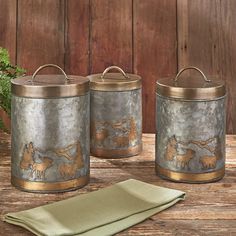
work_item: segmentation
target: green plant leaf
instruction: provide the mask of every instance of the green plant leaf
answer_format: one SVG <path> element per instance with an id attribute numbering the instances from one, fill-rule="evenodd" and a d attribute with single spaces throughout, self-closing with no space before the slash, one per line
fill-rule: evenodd
<path id="1" fill-rule="evenodd" d="M 17 66 L 11 64 L 10 61 L 9 53 L 8 53 L 7 49 L 3 48 L 0 47 L 0 105 L 8 114 L 10 117 L 11 105 L 11 79 L 13 79 L 24 74 L 25 72 L 25 70 Z"/>

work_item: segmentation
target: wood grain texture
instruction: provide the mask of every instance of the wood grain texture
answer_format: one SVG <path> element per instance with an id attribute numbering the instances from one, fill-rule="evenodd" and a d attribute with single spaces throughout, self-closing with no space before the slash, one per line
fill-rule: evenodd
<path id="1" fill-rule="evenodd" d="M 177 63 L 176 59 L 177 55 L 176 32 L 176 1 L 170 0 L 160 1 L 150 0 L 146 1 L 140 0 L 134 0 L 134 7 L 133 14 L 134 22 L 134 56 L 133 54 L 134 62 L 134 72 L 142 76 L 143 80 L 143 116 L 144 132 L 154 132 L 155 128 L 155 87 L 156 81 L 162 77 L 173 75 L 176 73 Z"/>
<path id="2" fill-rule="evenodd" d="M 56 64 L 64 68 L 64 0 L 22 0 L 18 2 L 18 7 L 17 50 L 17 63 L 19 64 L 27 70 L 27 74 L 32 74 L 40 65 L 50 63 Z M 49 73 L 54 72 L 59 73 L 58 70 L 49 69 L 45 69 L 42 73 Z"/>
<path id="3" fill-rule="evenodd" d="M 91 27 L 90 48 L 91 52 L 90 63 L 90 72 L 93 73 L 101 72 L 107 67 L 111 65 L 116 65 L 121 67 L 127 72 L 132 72 L 132 0 L 91 0 Z"/>
<path id="4" fill-rule="evenodd" d="M 81 1 L 73 0 L 67 0 L 66 3 L 66 14 L 65 18 L 66 22 L 65 40 L 65 51 L 66 55 L 65 60 L 65 69 L 68 74 L 83 75 L 89 75 L 89 47 L 90 25 L 90 0 L 79 0 Z"/>
<path id="5" fill-rule="evenodd" d="M 236 26 L 236 16 L 234 13 L 236 10 L 236 1 L 230 0 L 221 1 L 217 0 L 208 1 L 206 0 L 177 0 L 178 37 L 178 66 L 180 70 L 183 66 L 192 65 L 196 66 L 203 70 L 208 75 L 217 76 L 226 81 L 228 88 L 228 98 L 227 121 L 227 133 L 236 133 L 236 99 L 236 83 L 235 76 L 236 70 L 235 66 L 236 60 L 236 54 L 235 45 L 236 31 L 234 30 Z"/>
<path id="6" fill-rule="evenodd" d="M 227 133 L 236 134 L 236 81 L 234 77 L 236 73 L 236 52 L 235 48 L 236 30 L 236 0 L 166 0 L 160 1 L 152 0 L 45 0 L 0 0 L 0 46 L 8 48 L 13 63 L 17 63 L 27 69 L 29 75 L 40 65 L 46 63 L 55 63 L 65 68 L 68 73 L 84 75 L 103 71 L 108 66 L 115 64 L 121 67 L 128 72 L 133 72 L 139 74 L 143 77 L 143 108 L 144 132 L 155 132 L 155 81 L 162 77 L 176 74 L 176 70 L 188 65 L 193 65 L 199 67 L 208 75 L 217 75 L 227 82 L 228 90 L 227 127 Z M 55 70 L 46 70 L 42 73 L 52 72 L 59 73 Z"/>
<path id="7" fill-rule="evenodd" d="M 11 62 L 14 64 L 16 61 L 16 30 L 17 2 L 16 0 L 0 0 L 0 47 L 4 47 L 4 48 L 8 49 L 10 56 Z"/>
<path id="8" fill-rule="evenodd" d="M 100 159 L 91 157 L 91 181 L 87 186 L 77 191 L 57 194 L 37 194 L 21 192 L 12 187 L 10 183 L 10 135 L 0 131 L 0 210 L 0 218 L 6 213 L 23 210 L 68 198 L 77 195 L 97 190 L 118 182 L 131 178 L 138 179 L 153 184 L 170 188 L 178 189 L 186 192 L 186 199 L 167 210 L 153 216 L 147 220 L 118 234 L 119 235 L 192 235 L 206 236 L 236 235 L 236 136 L 227 136 L 226 157 L 226 175 L 220 182 L 205 184 L 188 184 L 165 181 L 156 176 L 154 169 L 155 136 L 152 134 L 143 134 L 144 147 L 142 154 L 138 156 L 116 160 Z M 16 235 L 33 235 L 27 231 L 18 227 L 0 221 L 1 234 L 5 236 Z"/>

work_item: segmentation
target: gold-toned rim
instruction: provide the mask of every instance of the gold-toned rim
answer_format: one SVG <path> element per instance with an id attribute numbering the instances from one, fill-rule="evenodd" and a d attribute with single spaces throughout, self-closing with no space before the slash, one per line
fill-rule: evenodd
<path id="1" fill-rule="evenodd" d="M 204 88 L 204 92 L 202 89 L 184 88 L 180 88 L 167 86 L 159 86 L 157 83 L 156 92 L 157 94 L 162 96 L 171 98 L 189 100 L 212 100 L 223 97 L 226 95 L 226 91 L 225 88 L 222 87 L 216 90 L 211 88 Z"/>
<path id="2" fill-rule="evenodd" d="M 225 167 L 215 171 L 204 173 L 186 173 L 173 171 L 163 168 L 156 164 L 156 173 L 161 177 L 162 177 L 179 182 L 184 182 L 201 183 L 215 181 L 220 179 L 224 176 L 225 172 Z"/>
<path id="3" fill-rule="evenodd" d="M 156 93 L 161 96 L 179 99 L 190 100 L 212 100 L 226 96 L 226 89 L 225 82 L 216 78 L 208 79 L 201 70 L 195 67 L 191 66 L 192 67 L 186 67 L 179 71 L 175 78 L 165 78 L 159 79 L 156 83 Z M 204 84 L 200 81 L 192 79 L 196 77 L 189 78 L 183 82 L 179 77 L 182 72 L 189 69 L 197 70 L 201 74 L 204 79 Z M 190 86 L 195 83 L 195 88 Z M 181 81 L 185 86 L 181 85 Z M 180 83 L 179 84 L 179 80 L 181 80 Z"/>
<path id="4" fill-rule="evenodd" d="M 118 81 L 114 81 L 106 79 L 101 79 L 101 75 L 103 74 L 96 74 L 87 76 L 90 80 L 90 88 L 91 90 L 100 91 L 127 91 L 139 89 L 142 87 L 142 81 L 140 76 L 131 74 L 125 74 L 131 79 L 122 79 Z M 111 74 L 116 74 L 114 73 L 108 73 Z"/>
<path id="5" fill-rule="evenodd" d="M 188 100 L 211 100 L 225 96 L 226 92 L 225 83 L 222 81 L 217 81 L 208 79 L 204 73 L 198 68 L 193 66 L 189 66 L 184 68 L 183 68 L 179 71 L 174 79 L 166 78 L 161 79 L 157 81 L 156 86 L 156 90 L 157 94 L 167 97 L 183 99 Z M 178 81 L 181 74 L 187 70 L 194 70 L 201 74 L 202 78 L 203 78 L 205 83 L 201 85 L 200 84 L 193 86 L 193 85 L 193 81 L 190 80 L 186 82 L 184 82 L 185 86 L 178 84 Z M 192 79 L 195 77 L 190 77 L 192 78 L 188 78 L 188 79 Z M 199 83 L 197 80 L 194 83 Z"/>
<path id="6" fill-rule="evenodd" d="M 49 183 L 50 182 L 33 182 L 17 178 L 17 177 L 12 176 L 11 179 L 11 183 L 16 187 L 26 191 L 33 192 L 56 192 L 67 191 L 78 188 L 82 187 L 88 183 L 89 181 L 89 176 L 83 176 L 76 179 L 74 179 L 66 181 Z"/>
<path id="7" fill-rule="evenodd" d="M 13 94 L 20 97 L 39 98 L 53 98 L 66 97 L 81 96 L 86 94 L 89 90 L 89 80 L 84 77 L 80 77 L 84 80 L 80 83 L 70 83 L 68 82 L 64 84 L 54 84 L 56 85 L 50 84 L 37 84 L 26 83 L 27 79 L 29 82 L 30 76 L 25 76 L 27 77 L 23 77 L 11 80 L 11 88 L 12 94 Z M 74 79 L 72 78 L 81 78 L 78 76 L 70 76 L 68 80 L 69 81 Z"/>
<path id="8" fill-rule="evenodd" d="M 132 147 L 130 147 L 126 149 L 111 149 L 95 148 L 91 148 L 90 152 L 92 156 L 98 157 L 101 158 L 105 158 L 109 159 L 116 158 L 121 158 L 134 156 L 139 154 L 142 150 L 142 144 L 139 144 L 139 145 Z"/>

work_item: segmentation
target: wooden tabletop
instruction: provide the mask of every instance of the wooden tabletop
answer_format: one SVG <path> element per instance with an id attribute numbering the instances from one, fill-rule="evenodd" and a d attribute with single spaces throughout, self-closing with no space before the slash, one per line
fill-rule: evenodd
<path id="1" fill-rule="evenodd" d="M 90 192 L 130 178 L 136 179 L 160 186 L 178 189 L 187 192 L 186 200 L 180 202 L 168 209 L 135 226 L 120 233 L 119 235 L 198 235 L 236 235 L 236 136 L 227 136 L 226 171 L 225 177 L 220 182 L 205 184 L 191 184 L 175 183 L 163 180 L 156 176 L 154 168 L 154 154 L 155 150 L 154 141 L 154 134 L 143 134 L 144 149 L 141 155 L 134 157 L 116 160 L 107 160 L 91 157 L 91 180 L 89 184 L 81 190 L 66 193 L 54 194 L 37 194 L 22 192 L 11 186 L 10 181 L 10 135 L 0 131 L 0 210 L 1 218 L 6 213 L 29 209 L 38 206 L 68 198 L 75 195 Z M 23 235 L 32 235 L 31 233 L 22 228 L 5 223 L 0 220 L 0 235 L 8 236 Z"/>

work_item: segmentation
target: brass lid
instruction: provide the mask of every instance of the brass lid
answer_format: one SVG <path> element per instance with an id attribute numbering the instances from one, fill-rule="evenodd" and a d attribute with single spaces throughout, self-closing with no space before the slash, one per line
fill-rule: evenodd
<path id="1" fill-rule="evenodd" d="M 106 68 L 103 73 L 95 74 L 87 76 L 89 78 L 90 82 L 90 88 L 91 90 L 104 91 L 127 91 L 134 90 L 140 88 L 141 88 L 142 84 L 141 83 L 141 77 L 137 75 L 125 73 L 122 69 L 116 66 L 111 66 L 107 68 Z M 108 73 L 109 69 L 110 71 L 111 69 L 115 69 L 119 71 L 121 73 Z"/>
<path id="2" fill-rule="evenodd" d="M 224 81 L 213 78 L 208 79 L 200 69 L 191 66 L 181 69 L 178 73 L 175 78 L 162 78 L 156 82 L 156 93 L 162 96 L 171 98 L 187 100 L 211 100 L 216 99 L 222 97 L 226 95 L 226 87 Z M 200 73 L 202 78 L 190 76 L 179 78 L 182 73 L 188 69 L 192 69 L 196 70 Z"/>
<path id="3" fill-rule="evenodd" d="M 86 77 L 78 76 L 67 76 L 63 70 L 59 66 L 52 64 L 47 64 L 40 67 L 36 70 L 32 76 L 27 76 L 21 77 L 11 80 L 11 90 L 14 95 L 22 97 L 39 98 L 48 98 L 69 97 L 78 96 L 86 94 L 89 90 L 89 81 Z M 64 78 L 60 75 L 40 75 L 36 76 L 39 71 L 46 67 L 55 67 L 59 69 L 62 73 Z"/>

